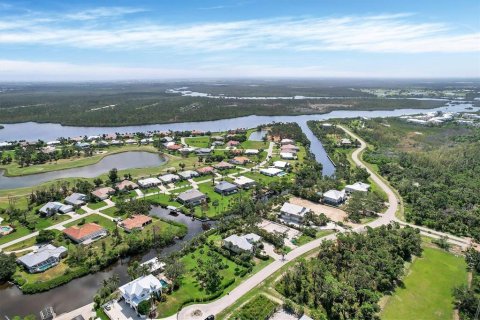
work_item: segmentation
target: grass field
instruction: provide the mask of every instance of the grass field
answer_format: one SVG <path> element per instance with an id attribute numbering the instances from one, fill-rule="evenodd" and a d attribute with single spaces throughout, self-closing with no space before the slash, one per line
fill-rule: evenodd
<path id="1" fill-rule="evenodd" d="M 466 265 L 463 258 L 441 250 L 428 247 L 424 249 L 423 256 L 415 260 L 412 264 L 404 281 L 405 288 L 398 288 L 393 295 L 389 299 L 380 317 L 385 320 L 433 319 L 442 320 L 440 319 L 451 320 L 453 317 L 454 304 L 453 304 L 452 289 L 456 286 L 466 283 L 467 279 Z"/>
<path id="2" fill-rule="evenodd" d="M 108 204 L 103 201 L 99 201 L 101 202 L 92 203 L 88 203 L 87 206 L 89 208 L 95 210 L 103 207 L 107 205 Z"/>
<path id="3" fill-rule="evenodd" d="M 185 143 L 192 147 L 207 148 L 209 147 L 210 143 L 210 137 L 208 136 L 203 136 L 199 137 L 193 137 L 185 138 Z"/>
<path id="4" fill-rule="evenodd" d="M 116 228 L 115 227 L 115 223 L 112 221 L 104 217 L 97 214 L 92 214 L 88 216 L 87 217 L 78 219 L 65 225 L 66 228 L 78 225 L 81 221 L 85 220 L 85 223 L 96 223 L 111 231 Z"/>

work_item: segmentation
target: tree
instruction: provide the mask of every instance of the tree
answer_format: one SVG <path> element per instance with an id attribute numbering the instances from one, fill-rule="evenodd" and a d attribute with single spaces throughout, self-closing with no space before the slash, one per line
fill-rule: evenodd
<path id="1" fill-rule="evenodd" d="M 6 281 L 11 280 L 12 277 L 16 270 L 17 265 L 16 264 L 16 258 L 14 254 L 9 255 L 3 254 L 5 253 L 0 253 L 0 281 Z"/>
<path id="2" fill-rule="evenodd" d="M 103 180 L 100 178 L 96 178 L 93 180 L 95 187 L 98 187 L 103 184 Z"/>
<path id="3" fill-rule="evenodd" d="M 118 170 L 115 168 L 114 168 L 109 171 L 108 176 L 109 181 L 113 184 L 117 182 L 118 180 Z"/>
<path id="4" fill-rule="evenodd" d="M 36 238 L 36 242 L 39 243 L 46 243 L 51 241 L 55 239 L 56 235 L 56 234 L 53 230 L 49 230 L 43 229 L 44 230 L 40 230 L 39 233 Z"/>
<path id="5" fill-rule="evenodd" d="M 176 257 L 172 257 L 165 261 L 166 264 L 164 272 L 166 277 L 172 281 L 172 289 L 175 289 L 179 287 L 181 277 L 185 274 L 185 265 Z"/>
<path id="6" fill-rule="evenodd" d="M 138 313 L 142 315 L 146 315 L 149 313 L 151 306 L 150 299 L 146 299 L 148 300 L 144 300 L 139 303 L 137 309 Z"/>

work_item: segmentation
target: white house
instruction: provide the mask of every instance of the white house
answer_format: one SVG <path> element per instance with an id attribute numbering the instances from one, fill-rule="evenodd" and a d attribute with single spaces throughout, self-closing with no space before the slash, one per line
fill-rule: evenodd
<path id="1" fill-rule="evenodd" d="M 291 152 L 280 152 L 280 157 L 283 159 L 288 160 L 292 160 L 296 159 L 296 155 Z"/>
<path id="2" fill-rule="evenodd" d="M 249 178 L 244 176 L 239 176 L 234 179 L 233 183 L 239 187 L 245 189 L 247 189 L 255 185 L 255 180 Z"/>
<path id="3" fill-rule="evenodd" d="M 345 190 L 337 191 L 339 190 L 329 190 L 323 194 L 324 202 L 330 204 L 334 205 L 338 205 L 345 201 L 346 195 Z"/>
<path id="4" fill-rule="evenodd" d="M 359 192 L 368 192 L 370 185 L 362 182 L 357 182 L 351 185 L 347 185 L 344 190 L 348 193 Z"/>
<path id="5" fill-rule="evenodd" d="M 273 164 L 274 167 L 280 169 L 286 169 L 289 165 L 289 163 L 285 161 L 275 161 Z"/>
<path id="6" fill-rule="evenodd" d="M 240 236 L 234 234 L 228 237 L 223 240 L 223 246 L 228 249 L 236 253 L 247 252 L 253 252 L 257 243 L 261 240 L 261 237 L 255 234 L 251 233 L 246 235 Z"/>
<path id="7" fill-rule="evenodd" d="M 137 311 L 138 305 L 143 301 L 149 299 L 153 294 L 160 293 L 163 287 L 161 282 L 153 275 L 149 274 L 149 275 L 138 278 L 120 287 L 119 290 L 122 295 L 122 297 L 128 305 Z"/>
<path id="8" fill-rule="evenodd" d="M 287 222 L 298 224 L 302 224 L 304 220 L 305 216 L 305 214 L 309 212 L 310 210 L 302 206 L 297 205 L 286 202 L 285 202 L 280 210 L 280 218 L 281 218 Z"/>
<path id="9" fill-rule="evenodd" d="M 294 140 L 285 138 L 286 139 L 282 139 L 281 141 L 281 145 L 283 145 L 294 144 L 295 142 Z"/>
<path id="10" fill-rule="evenodd" d="M 151 187 L 156 186 L 162 183 L 158 178 L 152 177 L 151 178 L 147 178 L 138 180 L 138 185 L 143 188 L 147 188 Z"/>
<path id="11" fill-rule="evenodd" d="M 181 179 L 180 178 L 178 175 L 172 174 L 164 174 L 166 175 L 159 176 L 159 178 L 163 183 L 167 184 L 172 183 Z"/>
<path id="12" fill-rule="evenodd" d="M 196 171 L 188 170 L 180 172 L 177 174 L 184 179 L 189 179 L 193 177 L 198 177 L 199 175 Z"/>
<path id="13" fill-rule="evenodd" d="M 259 150 L 255 149 L 246 149 L 244 153 L 246 155 L 255 155 L 259 154 Z"/>
<path id="14" fill-rule="evenodd" d="M 59 202 L 49 202 L 43 206 L 39 209 L 39 212 L 43 215 L 48 217 L 59 212 L 62 213 L 67 213 L 73 211 L 73 206 L 71 205 L 66 205 Z"/>
<path id="15" fill-rule="evenodd" d="M 284 171 L 277 168 L 275 168 L 269 167 L 271 168 L 261 169 L 260 168 L 260 173 L 265 175 L 268 176 L 272 176 L 270 177 L 277 176 L 279 174 L 283 172 Z"/>

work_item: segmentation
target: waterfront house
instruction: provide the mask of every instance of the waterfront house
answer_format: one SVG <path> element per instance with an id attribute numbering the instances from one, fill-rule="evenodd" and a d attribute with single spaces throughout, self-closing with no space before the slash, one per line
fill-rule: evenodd
<path id="1" fill-rule="evenodd" d="M 71 205 L 75 207 L 79 207 L 85 204 L 87 200 L 87 196 L 85 194 L 79 193 L 72 193 L 71 195 L 66 197 L 64 200 L 65 203 Z"/>
<path id="2" fill-rule="evenodd" d="M 285 202 L 281 208 L 280 211 L 280 218 L 284 220 L 285 222 L 289 223 L 302 224 L 304 221 L 305 216 L 310 210 L 302 206 L 297 205 L 286 202 Z"/>
<path id="3" fill-rule="evenodd" d="M 228 237 L 224 239 L 222 245 L 229 250 L 236 253 L 240 253 L 247 252 L 251 253 L 255 250 L 255 246 L 261 241 L 261 237 L 255 234 L 251 233 L 250 234 L 239 236 L 235 234 Z"/>
<path id="4" fill-rule="evenodd" d="M 346 195 L 345 190 L 337 191 L 339 190 L 329 190 L 323 194 L 323 201 L 328 204 L 334 205 L 338 205 L 344 202 L 346 198 Z"/>
<path id="5" fill-rule="evenodd" d="M 154 295 L 162 292 L 163 285 L 156 277 L 151 274 L 136 279 L 118 288 L 122 296 L 126 303 L 136 311 L 137 311 L 138 306 L 142 301 L 150 299 L 152 295 Z"/>
<path id="6" fill-rule="evenodd" d="M 120 223 L 120 226 L 123 227 L 126 232 L 131 232 L 135 230 L 140 230 L 147 225 L 151 223 L 152 223 L 152 218 L 148 216 L 139 214 L 141 215 L 134 215 L 131 217 L 124 220 Z"/>
<path id="7" fill-rule="evenodd" d="M 191 189 L 181 193 L 177 196 L 177 201 L 185 205 L 198 205 L 205 201 L 206 201 L 206 195 L 199 191 L 195 189 Z"/>
<path id="8" fill-rule="evenodd" d="M 233 183 L 239 187 L 244 189 L 248 189 L 252 187 L 256 184 L 255 180 L 249 178 L 244 176 L 239 176 L 235 178 Z"/>
<path id="9" fill-rule="evenodd" d="M 283 145 L 291 145 L 295 144 L 295 141 L 291 139 L 289 139 L 285 138 L 281 140 L 280 144 Z"/>
<path id="10" fill-rule="evenodd" d="M 147 267 L 149 272 L 153 274 L 157 274 L 161 272 L 165 269 L 166 264 L 164 262 L 158 261 L 160 260 L 156 257 L 139 264 L 141 265 L 139 266 L 145 266 Z"/>
<path id="11" fill-rule="evenodd" d="M 95 189 L 93 192 L 90 193 L 99 200 L 104 200 L 109 198 L 109 196 L 115 193 L 115 190 L 113 188 L 109 187 L 103 187 Z"/>
<path id="12" fill-rule="evenodd" d="M 357 182 L 353 184 L 345 186 L 345 191 L 350 194 L 354 192 L 363 192 L 365 193 L 369 191 L 370 185 L 362 182 Z"/>
<path id="13" fill-rule="evenodd" d="M 107 235 L 107 230 L 101 226 L 95 223 L 86 223 L 79 226 L 74 226 L 64 229 L 63 232 L 66 236 L 76 243 L 88 244 L 97 240 Z"/>
<path id="14" fill-rule="evenodd" d="M 293 160 L 297 158 L 296 155 L 290 152 L 280 152 L 280 157 L 285 160 Z"/>
<path id="15" fill-rule="evenodd" d="M 237 188 L 238 189 L 236 185 L 226 181 L 222 181 L 216 184 L 214 189 L 215 191 L 216 192 L 223 195 L 229 195 L 237 192 Z"/>
<path id="16" fill-rule="evenodd" d="M 39 213 L 44 216 L 49 217 L 55 214 L 60 213 L 66 213 L 70 212 L 74 209 L 72 205 L 66 205 L 59 202 L 48 202 L 43 206 L 39 209 Z"/>
<path id="17" fill-rule="evenodd" d="M 48 244 L 40 247 L 35 251 L 22 256 L 17 259 L 17 263 L 21 265 L 30 273 L 37 273 L 42 272 L 58 264 L 61 258 L 65 257 L 67 254 L 67 250 L 64 246 L 56 247 L 50 244 Z"/>

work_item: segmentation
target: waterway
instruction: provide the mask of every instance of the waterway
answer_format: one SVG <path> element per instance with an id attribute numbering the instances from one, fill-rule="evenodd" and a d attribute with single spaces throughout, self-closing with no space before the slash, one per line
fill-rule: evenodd
<path id="1" fill-rule="evenodd" d="M 94 164 L 81 167 L 54 171 L 22 176 L 9 177 L 4 175 L 4 171 L 0 170 L 0 189 L 9 189 L 33 186 L 49 181 L 62 178 L 93 178 L 107 172 L 113 168 L 120 170 L 136 168 L 154 167 L 165 163 L 166 159 L 158 154 L 142 151 L 130 151 L 106 156 L 98 162 Z"/>
<path id="2" fill-rule="evenodd" d="M 58 139 L 60 137 L 67 137 L 88 136 L 109 133 L 126 133 L 145 132 L 166 131 L 170 130 L 177 131 L 197 130 L 206 131 L 224 131 L 235 128 L 252 128 L 262 124 L 266 124 L 274 122 L 296 122 L 300 125 L 311 142 L 311 151 L 319 162 L 323 164 L 323 175 L 332 175 L 335 170 L 333 165 L 328 158 L 324 149 L 320 141 L 315 138 L 313 134 L 306 125 L 307 120 L 326 120 L 335 118 L 374 117 L 390 117 L 438 111 L 451 112 L 456 112 L 467 111 L 469 107 L 473 106 L 469 103 L 446 103 L 445 106 L 431 109 L 407 109 L 385 110 L 366 111 L 352 110 L 338 110 L 323 114 L 290 116 L 250 116 L 228 119 L 197 122 L 189 122 L 145 125 L 114 127 L 85 127 L 63 126 L 59 124 L 49 123 L 39 123 L 29 122 L 13 124 L 5 124 L 4 129 L 0 131 L 0 142 L 5 141 L 16 141 L 20 140 L 35 141 L 39 139 L 46 141 Z"/>
<path id="3" fill-rule="evenodd" d="M 100 287 L 103 280 L 108 278 L 114 274 L 118 274 L 122 285 L 130 280 L 127 273 L 128 264 L 131 260 L 125 259 L 118 262 L 106 269 L 99 272 L 75 279 L 66 284 L 48 291 L 32 295 L 24 295 L 14 284 L 8 284 L 0 285 L 0 317 L 5 318 L 5 316 L 12 317 L 16 315 L 24 316 L 30 314 L 34 314 L 39 319 L 39 311 L 47 306 L 52 306 L 57 314 L 65 313 L 92 302 L 97 289 Z M 182 240 L 177 240 L 174 244 L 162 249 L 161 251 L 151 250 L 145 254 L 134 258 L 143 262 L 152 258 L 159 254 L 164 256 L 181 249 L 184 243 L 188 241 L 203 231 L 201 221 L 192 219 L 182 214 L 175 216 L 170 215 L 167 211 L 157 207 L 153 207 L 150 212 L 151 215 L 179 222 L 188 226 L 188 234 Z"/>

